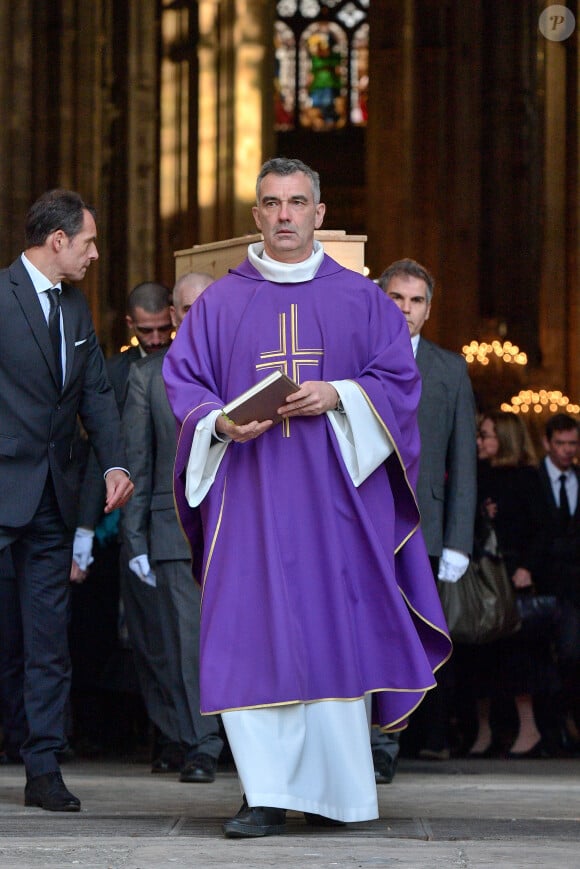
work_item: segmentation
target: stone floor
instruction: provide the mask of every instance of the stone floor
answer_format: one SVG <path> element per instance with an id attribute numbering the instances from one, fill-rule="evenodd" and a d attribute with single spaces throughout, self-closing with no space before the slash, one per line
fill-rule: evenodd
<path id="1" fill-rule="evenodd" d="M 220 770 L 213 785 L 180 784 L 175 775 L 151 775 L 147 764 L 73 760 L 62 769 L 67 786 L 83 801 L 81 814 L 57 814 L 23 807 L 24 774 L 21 767 L 0 767 L 0 868 L 16 869 L 81 867 L 85 869 L 169 869 L 173 867 L 220 867 L 321 869 L 325 867 L 399 867 L 403 869 L 485 869 L 536 867 L 580 869 L 580 759 L 511 761 L 497 760 L 428 762 L 402 759 L 394 783 L 379 786 L 380 820 L 321 831 L 306 826 L 301 815 L 289 813 L 286 833 L 282 836 L 244 841 L 224 839 L 221 829 L 222 821 L 236 812 L 240 803 L 239 783 L 233 770 Z"/>

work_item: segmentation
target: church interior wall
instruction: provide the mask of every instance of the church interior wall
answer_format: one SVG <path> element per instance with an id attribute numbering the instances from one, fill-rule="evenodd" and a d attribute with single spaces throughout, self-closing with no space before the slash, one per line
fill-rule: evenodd
<path id="1" fill-rule="evenodd" d="M 261 162 L 276 152 L 299 156 L 319 169 L 329 210 L 325 228 L 367 234 L 367 265 L 373 278 L 392 260 L 409 255 L 425 263 L 437 277 L 437 295 L 426 335 L 456 351 L 471 339 L 510 338 L 528 353 L 529 365 L 508 382 L 552 386 L 580 399 L 580 292 L 578 250 L 578 33 L 559 43 L 543 37 L 537 23 L 545 4 L 532 0 L 510 5 L 499 1 L 370 0 L 369 124 L 341 136 L 319 133 L 277 135 L 273 128 L 273 20 L 277 4 L 266 0 L 180 0 L 179 4 L 155 0 L 123 5 L 110 0 L 56 0 L 52 4 L 0 0 L 0 48 L 5 61 L 0 72 L 0 96 L 5 122 L 0 130 L 0 251 L 7 264 L 22 250 L 22 226 L 28 205 L 44 188 L 70 185 L 98 208 L 101 260 L 84 282 L 105 351 L 112 352 L 124 338 L 122 315 L 126 294 L 137 281 L 152 278 L 173 281 L 173 251 L 254 231 L 250 215 L 254 178 Z M 578 2 L 565 4 L 578 17 Z M 167 26 L 174 28 L 175 38 L 167 39 Z"/>

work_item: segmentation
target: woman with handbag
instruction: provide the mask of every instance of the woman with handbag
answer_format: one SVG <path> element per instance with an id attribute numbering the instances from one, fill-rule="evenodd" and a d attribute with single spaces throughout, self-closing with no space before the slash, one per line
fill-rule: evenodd
<path id="1" fill-rule="evenodd" d="M 479 464 L 478 497 L 480 522 L 488 526 L 491 520 L 510 577 L 516 591 L 532 590 L 535 575 L 541 562 L 543 546 L 543 525 L 533 445 L 522 417 L 509 413 L 494 412 L 485 415 L 480 422 L 477 440 Z M 491 697 L 504 701 L 512 697 L 517 713 L 517 733 L 507 755 L 512 758 L 540 757 L 544 752 L 542 737 L 536 721 L 532 699 L 534 693 L 547 690 L 553 672 L 549 645 L 516 631 L 512 636 L 473 648 L 472 662 L 477 672 L 471 674 L 478 682 L 478 729 L 476 738 L 469 753 L 471 757 L 487 756 L 493 751 L 494 743 L 490 721 Z"/>

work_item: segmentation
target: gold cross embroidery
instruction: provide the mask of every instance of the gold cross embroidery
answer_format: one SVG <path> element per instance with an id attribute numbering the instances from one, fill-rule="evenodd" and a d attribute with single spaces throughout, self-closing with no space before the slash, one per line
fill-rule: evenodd
<path id="1" fill-rule="evenodd" d="M 277 349 L 264 352 L 260 354 L 260 359 L 264 360 L 256 365 L 256 370 L 278 369 L 290 376 L 296 383 L 301 384 L 301 368 L 311 366 L 320 366 L 320 359 L 324 354 L 323 348 L 304 348 L 300 346 L 298 331 L 298 305 L 293 303 L 290 307 L 290 332 L 288 336 L 287 323 L 287 315 L 285 311 L 278 314 L 279 340 L 279 345 Z M 282 425 L 283 437 L 289 437 L 289 419 L 284 419 Z M 289 364 L 292 368 L 289 375 Z M 287 351 L 290 345 L 290 352 Z"/>

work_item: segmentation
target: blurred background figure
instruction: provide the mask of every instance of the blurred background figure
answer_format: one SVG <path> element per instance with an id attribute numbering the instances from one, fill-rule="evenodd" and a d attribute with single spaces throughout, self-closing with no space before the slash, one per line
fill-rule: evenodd
<path id="1" fill-rule="evenodd" d="M 547 537 L 545 555 L 536 586 L 539 592 L 556 596 L 559 602 L 559 620 L 556 627 L 555 646 L 559 673 L 562 684 L 562 696 L 558 711 L 559 719 L 556 723 L 562 750 L 576 752 L 580 747 L 580 515 L 578 498 L 580 475 L 577 465 L 579 442 L 579 428 L 577 420 L 564 412 L 550 417 L 546 425 L 543 445 L 546 453 L 538 468 L 542 494 L 542 507 Z"/>
<path id="2" fill-rule="evenodd" d="M 494 412 L 485 415 L 480 422 L 477 438 L 479 465 L 478 492 L 478 514 L 476 522 L 476 538 L 480 536 L 479 526 L 488 527 L 491 521 L 496 533 L 499 547 L 516 592 L 523 595 L 532 592 L 534 583 L 540 575 L 544 542 L 544 517 L 541 506 L 541 494 L 536 468 L 536 457 L 530 436 L 522 418 L 510 413 Z M 515 737 L 511 738 L 507 756 L 513 759 L 541 756 L 547 750 L 534 711 L 533 695 L 553 690 L 555 675 L 549 641 L 541 637 L 531 637 L 522 632 L 483 646 L 463 646 L 457 649 L 464 668 L 462 689 L 467 692 L 471 685 L 477 701 L 477 732 L 468 754 L 472 758 L 489 756 L 501 750 L 499 734 L 495 733 L 490 713 L 492 699 L 504 726 L 515 727 Z M 515 706 L 516 722 L 509 720 Z"/>

